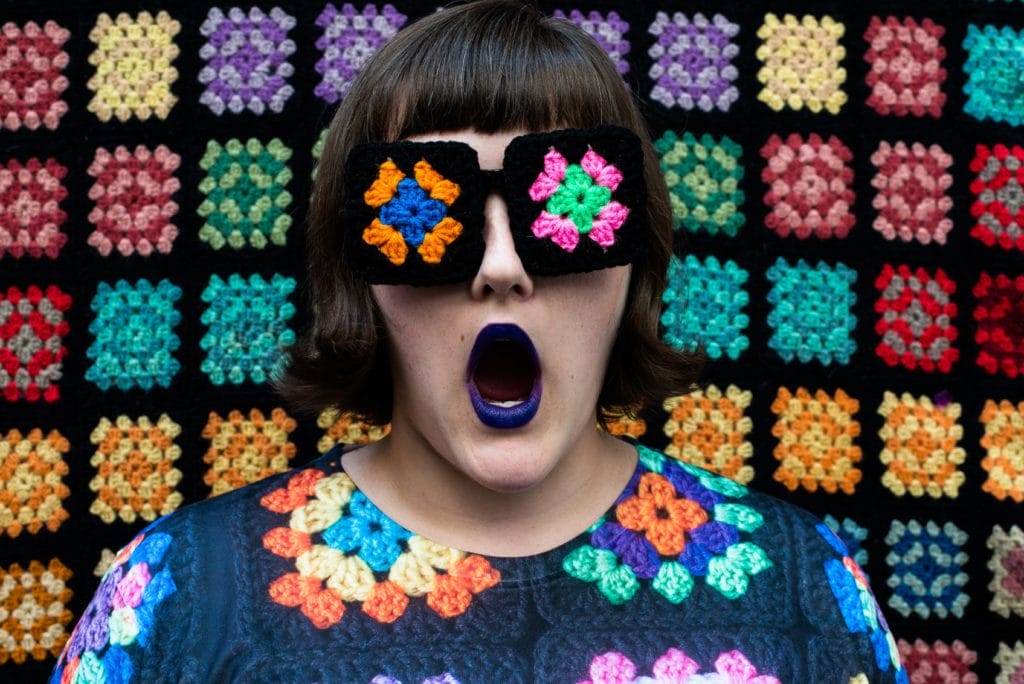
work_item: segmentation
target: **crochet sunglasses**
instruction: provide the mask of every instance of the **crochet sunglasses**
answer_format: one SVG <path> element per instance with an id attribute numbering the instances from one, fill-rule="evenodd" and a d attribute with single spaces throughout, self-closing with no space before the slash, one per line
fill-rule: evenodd
<path id="1" fill-rule="evenodd" d="M 575 274 L 634 262 L 643 249 L 642 236 L 647 218 L 642 145 L 633 131 L 614 125 L 583 129 L 569 129 L 516 136 L 506 148 L 502 170 L 480 170 L 475 150 L 462 142 L 373 142 L 354 146 L 345 163 L 346 194 L 342 222 L 349 260 L 354 271 L 370 283 L 428 285 L 469 281 L 478 270 L 484 251 L 484 202 L 490 192 L 501 192 L 507 204 L 512 236 L 524 268 L 533 275 Z"/>

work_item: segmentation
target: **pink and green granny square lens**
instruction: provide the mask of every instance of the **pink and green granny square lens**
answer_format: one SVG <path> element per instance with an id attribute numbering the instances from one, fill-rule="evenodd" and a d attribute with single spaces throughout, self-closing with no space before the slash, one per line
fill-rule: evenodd
<path id="1" fill-rule="evenodd" d="M 480 170 L 475 150 L 459 142 L 425 142 L 368 143 L 353 148 L 345 167 L 347 193 L 343 226 L 349 260 L 358 275 L 373 283 L 428 285 L 466 281 L 476 273 L 483 255 L 483 205 L 489 191 L 501 189 L 507 204 L 513 239 L 525 269 L 533 275 L 557 275 L 583 272 L 631 263 L 641 251 L 646 209 L 642 148 L 638 137 L 626 128 L 605 126 L 591 129 L 570 129 L 515 137 L 505 150 L 503 171 Z"/>

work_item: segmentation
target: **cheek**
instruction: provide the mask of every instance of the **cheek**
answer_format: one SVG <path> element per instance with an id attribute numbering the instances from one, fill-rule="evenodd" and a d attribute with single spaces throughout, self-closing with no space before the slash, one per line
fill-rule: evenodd
<path id="1" fill-rule="evenodd" d="M 605 362 L 616 337 L 626 304 L 630 269 L 623 267 L 586 274 L 578 281 L 579 287 L 574 287 L 566 295 L 560 308 L 563 313 L 562 340 L 563 350 L 576 366 L 586 365 L 593 372 L 592 364 Z"/>
<path id="2" fill-rule="evenodd" d="M 404 367 L 412 365 L 412 360 L 426 352 L 421 346 L 425 336 L 424 321 L 421 314 L 423 307 L 417 305 L 416 297 L 403 286 L 373 286 L 373 293 L 387 333 L 389 348 L 393 366 Z"/>
<path id="3" fill-rule="evenodd" d="M 441 292 L 406 286 L 373 286 L 373 292 L 387 332 L 389 350 L 394 370 L 404 378 L 428 378 L 453 358 L 452 350 L 453 344 L 450 333 L 454 326 L 450 308 Z"/>
<path id="4" fill-rule="evenodd" d="M 429 335 L 434 327 L 443 329 L 444 320 L 449 310 L 448 302 L 441 286 L 420 288 L 404 285 L 373 285 L 372 289 L 373 295 L 388 333 L 395 337 Z"/>
<path id="5" fill-rule="evenodd" d="M 631 267 L 626 266 L 592 272 L 595 278 L 591 286 L 585 309 L 587 313 L 587 319 L 596 333 L 607 333 L 614 337 L 625 309 L 628 293 Z"/>

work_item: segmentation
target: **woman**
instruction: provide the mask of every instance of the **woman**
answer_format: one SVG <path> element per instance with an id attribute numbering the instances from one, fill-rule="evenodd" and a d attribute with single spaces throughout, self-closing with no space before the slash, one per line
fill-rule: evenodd
<path id="1" fill-rule="evenodd" d="M 314 316 L 312 331 L 293 350 L 282 388 L 293 401 L 313 410 L 335 405 L 392 428 L 388 438 L 356 450 L 330 452 L 307 467 L 184 509 L 152 526 L 121 553 L 58 663 L 56 680 L 433 682 L 510 681 L 679 681 L 833 682 L 906 681 L 891 636 L 859 569 L 838 540 L 806 513 L 704 471 L 612 438 L 598 427 L 610 416 L 690 389 L 698 361 L 660 344 L 656 325 L 672 236 L 666 191 L 640 113 L 613 65 L 586 33 L 515 0 L 484 0 L 440 11 L 404 30 L 371 60 L 331 123 L 312 200 L 309 240 Z"/>

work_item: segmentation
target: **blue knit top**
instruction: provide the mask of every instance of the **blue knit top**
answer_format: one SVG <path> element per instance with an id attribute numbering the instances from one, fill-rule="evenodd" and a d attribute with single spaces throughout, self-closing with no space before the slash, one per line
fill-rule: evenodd
<path id="1" fill-rule="evenodd" d="M 861 570 L 828 528 L 800 509 L 644 447 L 638 447 L 640 459 L 631 480 L 608 512 L 570 542 L 531 557 L 500 558 L 462 552 L 416 535 L 387 517 L 341 470 L 339 448 L 304 467 L 185 508 L 152 524 L 118 554 L 52 673 L 54 682 L 350 682 L 354 683 L 585 682 L 616 684 L 631 682 L 830 683 L 907 682 L 895 644 Z"/>

